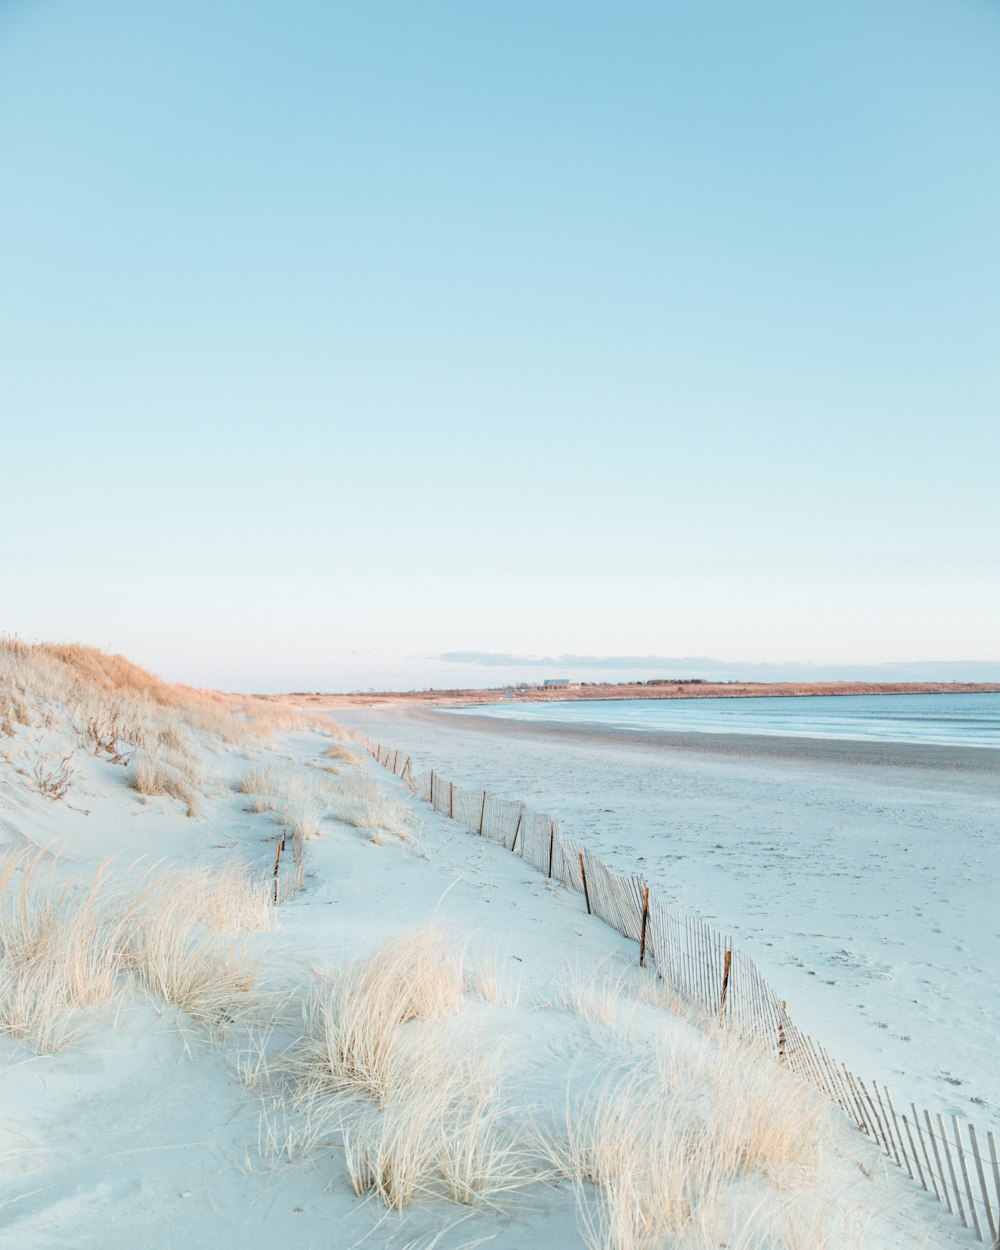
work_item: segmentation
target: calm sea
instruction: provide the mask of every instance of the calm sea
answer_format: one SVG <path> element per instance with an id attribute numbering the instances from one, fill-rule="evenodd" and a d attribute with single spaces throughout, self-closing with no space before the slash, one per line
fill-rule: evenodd
<path id="1" fill-rule="evenodd" d="M 532 721 L 549 721 L 646 732 L 687 732 L 767 735 L 995 747 L 1000 747 L 1000 693 L 760 697 L 577 701 L 534 703 L 502 703 L 455 711 L 468 714 Z"/>

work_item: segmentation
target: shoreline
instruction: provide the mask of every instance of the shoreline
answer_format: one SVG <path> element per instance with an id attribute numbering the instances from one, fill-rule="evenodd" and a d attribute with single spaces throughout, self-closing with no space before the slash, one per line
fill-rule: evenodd
<path id="1" fill-rule="evenodd" d="M 803 762 L 959 771 L 1000 775 L 1000 749 L 989 746 L 973 746 L 782 735 L 633 730 L 547 720 L 526 721 L 466 713 L 449 718 L 483 734 L 493 732 L 520 737 L 614 746 L 633 745 L 665 752 L 675 751 L 728 758 L 767 759 Z M 398 703 L 411 717 L 436 723 L 441 721 L 439 710 Z"/>
<path id="2" fill-rule="evenodd" d="M 436 689 L 415 691 L 293 692 L 282 694 L 259 694 L 255 697 L 311 709 L 392 706 L 474 706 L 504 702 L 553 702 L 763 698 L 1000 693 L 1000 683 L 944 682 L 906 682 L 886 683 L 864 682 L 742 682 L 672 681 L 659 684 L 631 683 L 582 683 L 568 687 L 544 688 L 540 686 Z"/>

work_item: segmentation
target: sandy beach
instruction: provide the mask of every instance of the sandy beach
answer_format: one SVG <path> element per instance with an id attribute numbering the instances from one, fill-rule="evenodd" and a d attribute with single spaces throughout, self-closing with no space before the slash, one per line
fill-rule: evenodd
<path id="1" fill-rule="evenodd" d="M 1000 954 L 992 885 L 1000 870 L 996 824 L 1000 787 L 1000 753 L 992 749 L 717 734 L 648 734 L 395 707 L 339 713 L 346 723 L 413 754 L 415 766 L 433 766 L 463 785 L 482 786 L 552 813 L 619 871 L 641 870 L 681 908 L 734 935 L 789 1003 L 797 1022 L 856 1070 L 887 1082 L 900 1099 L 1000 1120 L 1000 1088 L 991 1043 L 1000 1025 L 995 996 L 981 993 Z"/>
<path id="2" fill-rule="evenodd" d="M 462 719 L 474 732 L 492 733 L 499 724 L 501 733 L 608 745 L 615 748 L 630 743 L 655 751 L 672 752 L 691 752 L 708 756 L 804 761 L 820 764 L 873 766 L 920 769 L 942 769 L 971 774 L 1000 775 L 1000 751 L 990 748 L 895 742 L 871 742 L 755 734 L 704 733 L 675 731 L 669 734 L 634 731 L 625 732 L 547 720 L 524 722 L 465 714 Z M 415 709 L 409 714 L 436 722 L 435 713 Z"/>
<path id="3" fill-rule="evenodd" d="M 503 1250 L 629 1250 L 641 1246 L 896 1250 L 969 1245 L 968 1233 L 769 1045 L 752 1049 L 731 1023 L 679 996 L 576 891 L 426 804 L 329 719 L 304 721 L 273 705 L 165 683 L 124 660 L 81 647 L 0 645 L 0 992 L 0 1241 L 30 1250 L 169 1250 L 189 1238 L 227 1250 L 369 1246 L 376 1250 L 470 1250 L 486 1241 Z M 886 912 L 880 857 L 905 872 L 886 841 L 860 872 L 861 846 L 826 826 L 833 806 L 871 838 L 875 792 L 857 778 L 921 773 L 929 801 L 960 810 L 952 772 L 667 752 L 643 743 L 620 746 L 400 710 L 370 712 L 370 726 L 454 772 L 558 810 L 610 862 L 635 867 L 750 945 L 772 946 L 774 982 L 787 985 L 796 1015 L 867 1073 L 899 1065 L 895 1032 L 877 1054 L 866 1031 L 901 1021 L 905 999 L 936 1006 L 938 1028 L 913 1037 L 915 1096 L 938 1108 L 943 1047 L 956 1080 L 945 1103 L 985 1126 L 992 1107 L 968 1104 L 967 1090 L 991 1091 L 971 1047 L 993 1027 L 989 1004 L 976 1017 L 946 947 L 924 951 L 925 991 L 905 964 L 911 952 L 871 945 L 906 926 Z M 967 919 L 981 908 L 953 820 L 947 868 L 924 884 L 963 900 Z M 972 799 L 984 776 L 966 774 L 965 835 L 976 833 Z M 815 973 L 837 989 L 811 999 L 801 983 Z M 991 954 L 979 941 L 968 968 L 980 981 Z M 818 810 L 792 826 L 787 814 L 810 794 Z M 923 873 L 927 851 L 911 827 L 905 839 Z M 928 828 L 940 836 L 940 812 L 928 810 Z M 650 1235 L 631 1235 L 635 1211 Z M 851 1039 L 837 1014 L 859 1023 Z M 956 922 L 946 940 L 966 942 Z"/>

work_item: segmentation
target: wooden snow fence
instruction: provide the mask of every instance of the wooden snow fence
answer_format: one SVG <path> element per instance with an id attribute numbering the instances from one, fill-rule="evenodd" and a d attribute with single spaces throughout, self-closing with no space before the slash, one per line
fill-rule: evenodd
<path id="1" fill-rule="evenodd" d="M 910 1108 L 897 1109 L 887 1088 L 874 1081 L 866 1084 L 793 1023 L 784 1004 L 748 955 L 701 919 L 681 915 L 657 897 L 640 876 L 613 873 L 588 848 L 565 835 L 558 820 L 515 801 L 458 786 L 433 771 L 415 774 L 410 756 L 377 743 L 365 742 L 375 760 L 405 782 L 413 793 L 476 835 L 494 840 L 544 874 L 584 896 L 587 910 L 626 937 L 641 943 L 641 959 L 651 961 L 663 982 L 684 1001 L 739 1032 L 752 1046 L 773 1052 L 778 1061 L 822 1091 L 894 1162 L 961 1221 L 980 1241 L 1000 1250 L 1000 1150 L 994 1132 L 978 1133 L 974 1125 L 958 1118 Z"/>

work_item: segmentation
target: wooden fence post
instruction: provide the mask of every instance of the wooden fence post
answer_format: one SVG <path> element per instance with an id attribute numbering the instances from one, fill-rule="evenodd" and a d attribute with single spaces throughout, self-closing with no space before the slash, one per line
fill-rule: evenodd
<path id="1" fill-rule="evenodd" d="M 435 802 L 434 788 L 435 780 L 435 773 L 433 767 L 430 771 L 430 803 L 433 809 L 434 808 Z"/>
<path id="2" fill-rule="evenodd" d="M 642 915 L 640 949 L 640 967 L 644 967 L 644 957 L 646 945 L 646 940 L 648 916 L 649 890 L 648 884 L 644 889 L 643 908 Z"/>
<path id="3" fill-rule="evenodd" d="M 513 854 L 515 850 L 518 836 L 524 816 L 524 805 L 522 802 L 519 812 L 511 847 L 510 849 Z"/>
<path id="4" fill-rule="evenodd" d="M 587 911 L 588 914 L 592 914 L 590 905 L 586 874 L 582 852 L 579 852 L 578 856 Z"/>
<path id="5" fill-rule="evenodd" d="M 449 818 L 454 819 L 454 783 L 449 781 Z"/>
<path id="6" fill-rule="evenodd" d="M 554 842 L 554 820 L 550 818 L 549 858 L 548 856 L 548 878 L 552 878 Z"/>
<path id="7" fill-rule="evenodd" d="M 732 956 L 732 951 L 728 948 L 725 953 L 725 958 L 720 1007 L 720 1019 L 724 1019 L 725 1015 L 730 976 Z"/>
<path id="8" fill-rule="evenodd" d="M 281 854 L 284 843 L 284 834 L 281 839 L 276 844 L 273 880 L 273 891 L 274 905 L 278 906 L 279 882 L 279 871 Z"/>
<path id="9" fill-rule="evenodd" d="M 479 836 L 483 836 L 484 826 L 485 809 L 487 797 L 487 793 L 484 788 L 482 799 L 481 815 L 479 825 Z"/>
<path id="10" fill-rule="evenodd" d="M 781 1000 L 781 1015 L 779 1016 L 778 1035 L 778 1061 L 784 1063 L 786 1056 L 786 1047 L 787 1043 L 785 1029 L 785 1012 L 787 1005 L 786 1000 Z"/>

